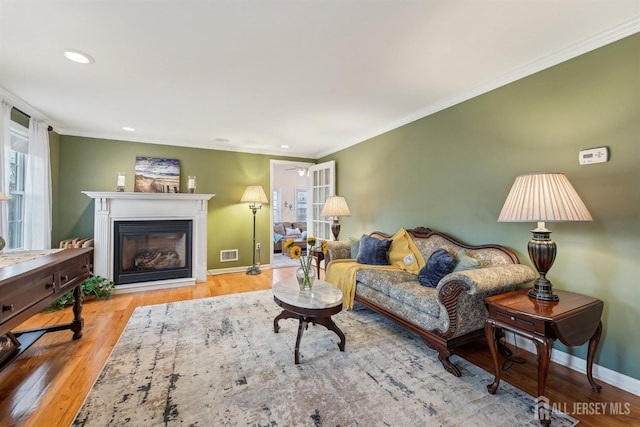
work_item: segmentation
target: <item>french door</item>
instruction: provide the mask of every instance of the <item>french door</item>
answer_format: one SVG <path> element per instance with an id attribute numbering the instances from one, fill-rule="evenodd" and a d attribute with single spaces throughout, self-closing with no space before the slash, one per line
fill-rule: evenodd
<path id="1" fill-rule="evenodd" d="M 309 166 L 308 193 L 308 207 L 307 228 L 310 230 L 309 235 L 322 240 L 331 240 L 332 235 L 331 230 L 331 219 L 319 216 L 322 210 L 327 197 L 335 194 L 335 161 L 331 161 L 320 164 Z"/>

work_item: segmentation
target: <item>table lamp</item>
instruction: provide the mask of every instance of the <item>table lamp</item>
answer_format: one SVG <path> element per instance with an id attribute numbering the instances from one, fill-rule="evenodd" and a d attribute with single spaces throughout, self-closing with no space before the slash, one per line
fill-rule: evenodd
<path id="1" fill-rule="evenodd" d="M 333 216 L 333 222 L 331 225 L 331 230 L 334 237 L 337 242 L 340 230 L 339 217 L 342 216 L 351 216 L 351 213 L 344 197 L 340 196 L 329 196 L 326 200 L 320 215 L 326 217 Z"/>
<path id="2" fill-rule="evenodd" d="M 555 260 L 556 252 L 556 243 L 550 239 L 550 231 L 545 226 L 545 222 L 584 221 L 593 221 L 586 207 L 564 174 L 558 173 L 539 173 L 518 176 L 515 181 L 508 195 L 498 219 L 499 222 L 537 222 L 537 228 L 531 230 L 533 237 L 528 244 L 529 255 L 539 274 L 539 278 L 534 283 L 533 288 L 529 290 L 528 297 L 542 301 L 559 301 L 559 297 L 553 293 L 552 283 L 545 277 Z"/>

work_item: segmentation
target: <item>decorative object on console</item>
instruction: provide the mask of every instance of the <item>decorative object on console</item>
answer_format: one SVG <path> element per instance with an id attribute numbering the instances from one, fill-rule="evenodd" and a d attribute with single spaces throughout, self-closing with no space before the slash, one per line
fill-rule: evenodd
<path id="1" fill-rule="evenodd" d="M 0 250 L 1 252 L 4 248 L 6 244 L 6 243 L 3 237 L 1 235 L 0 237 Z M 1 192 L 0 193 L 0 201 L 5 201 L 10 200 L 8 197 Z"/>
<path id="2" fill-rule="evenodd" d="M 117 184 L 116 191 L 119 192 L 124 192 L 125 190 L 126 176 L 126 174 L 122 172 L 118 172 L 117 179 Z"/>
<path id="3" fill-rule="evenodd" d="M 155 158 L 142 156 L 136 156 L 135 170 L 134 191 L 139 192 L 166 193 L 179 193 L 180 181 L 180 159 Z"/>
<path id="4" fill-rule="evenodd" d="M 556 252 L 556 243 L 550 239 L 550 231 L 545 226 L 545 222 L 586 221 L 592 221 L 591 215 L 573 187 L 563 173 L 540 173 L 523 175 L 517 177 L 508 195 L 498 219 L 499 222 L 537 222 L 537 228 L 531 230 L 533 237 L 528 244 L 529 255 L 539 274 L 528 294 L 530 298 L 543 301 L 559 301 L 558 296 L 553 293 L 552 283 L 545 277 L 555 260 Z"/>
<path id="5" fill-rule="evenodd" d="M 351 216 L 351 213 L 344 197 L 340 196 L 329 196 L 326 200 L 323 209 L 322 208 L 321 216 L 327 217 L 332 216 L 333 218 L 333 222 L 331 225 L 331 230 L 334 237 L 337 242 L 340 230 L 339 217 L 342 216 Z"/>
<path id="6" fill-rule="evenodd" d="M 188 176 L 188 186 L 187 184 L 188 189 L 188 193 L 192 193 L 191 194 L 195 193 L 196 185 L 196 176 Z"/>
<path id="7" fill-rule="evenodd" d="M 243 203 L 249 203 L 249 208 L 252 212 L 253 216 L 253 265 L 247 270 L 246 274 L 253 275 L 261 274 L 259 263 L 256 263 L 256 253 L 257 249 L 256 244 L 256 225 L 255 218 L 257 210 L 261 209 L 262 204 L 268 204 L 268 199 L 261 185 L 249 185 L 246 189 L 240 200 Z"/>

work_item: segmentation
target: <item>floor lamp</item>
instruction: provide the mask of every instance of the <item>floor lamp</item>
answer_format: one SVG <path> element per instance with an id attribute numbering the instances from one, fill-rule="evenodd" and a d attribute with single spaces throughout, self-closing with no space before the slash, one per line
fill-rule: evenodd
<path id="1" fill-rule="evenodd" d="M 259 209 L 261 209 L 262 205 L 268 203 L 267 197 L 261 185 L 249 185 L 246 189 L 241 198 L 241 202 L 245 203 L 249 203 L 249 208 L 253 215 L 253 265 L 247 270 L 246 274 L 251 275 L 255 275 L 262 274 L 258 263 L 256 261 L 256 253 L 257 249 L 256 244 L 256 214 Z"/>
<path id="2" fill-rule="evenodd" d="M 559 301 L 559 297 L 553 293 L 552 283 L 545 277 L 554 262 L 556 254 L 556 244 L 550 237 L 551 231 L 546 228 L 545 222 L 586 221 L 593 221 L 586 207 L 564 174 L 558 173 L 540 173 L 536 174 L 522 175 L 517 177 L 508 195 L 498 219 L 499 222 L 537 222 L 537 228 L 531 230 L 533 237 L 528 244 L 529 255 L 539 274 L 528 294 L 530 298 L 540 301 Z"/>
<path id="3" fill-rule="evenodd" d="M 340 196 L 329 196 L 326 200 L 320 216 L 329 217 L 329 216 L 333 217 L 333 222 L 331 225 L 331 230 L 334 237 L 337 242 L 340 230 L 339 217 L 342 216 L 351 216 L 351 213 L 344 197 Z"/>

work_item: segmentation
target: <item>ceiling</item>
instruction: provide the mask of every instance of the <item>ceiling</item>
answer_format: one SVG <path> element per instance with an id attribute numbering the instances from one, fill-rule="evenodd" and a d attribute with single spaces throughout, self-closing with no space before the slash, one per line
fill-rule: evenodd
<path id="1" fill-rule="evenodd" d="M 318 158 L 634 33 L 640 30 L 640 0 L 200 0 L 0 0 L 0 95 L 21 110 L 52 125 L 61 134 L 289 156 Z M 62 54 L 65 49 L 76 49 L 91 55 L 96 62 L 84 66 L 67 60 Z M 124 126 L 135 128 L 135 133 L 122 130 Z"/>

